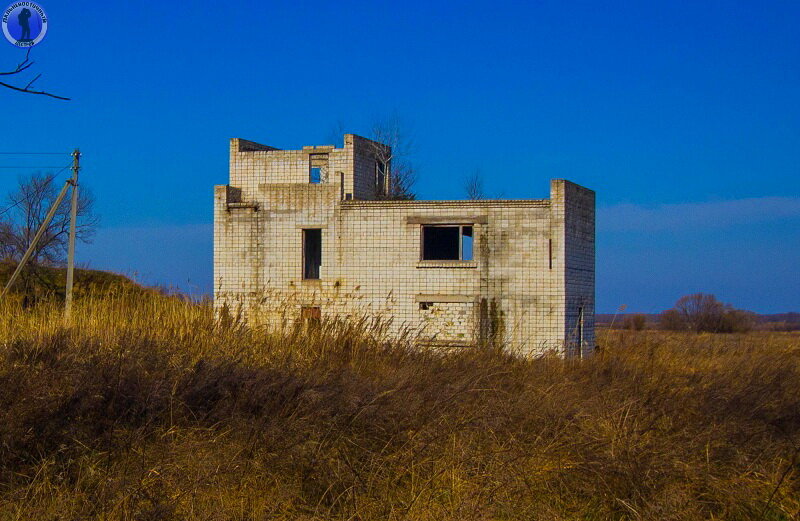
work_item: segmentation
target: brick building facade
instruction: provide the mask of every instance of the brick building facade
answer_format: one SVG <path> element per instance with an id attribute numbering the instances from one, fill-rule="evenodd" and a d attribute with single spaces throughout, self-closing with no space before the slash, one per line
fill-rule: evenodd
<path id="1" fill-rule="evenodd" d="M 595 192 L 564 180 L 551 180 L 550 199 L 532 200 L 422 201 L 385 200 L 381 197 L 391 184 L 391 168 L 377 160 L 381 144 L 347 133 L 343 149 L 330 146 L 305 147 L 301 150 L 281 150 L 240 139 L 230 140 L 230 184 L 215 187 L 214 223 L 214 296 L 216 308 L 241 309 L 252 322 L 268 323 L 274 327 L 293 326 L 298 320 L 367 315 L 390 318 L 392 332 L 411 331 L 421 344 L 462 346 L 495 341 L 516 352 L 533 355 L 554 349 L 562 355 L 585 354 L 594 347 Z"/>

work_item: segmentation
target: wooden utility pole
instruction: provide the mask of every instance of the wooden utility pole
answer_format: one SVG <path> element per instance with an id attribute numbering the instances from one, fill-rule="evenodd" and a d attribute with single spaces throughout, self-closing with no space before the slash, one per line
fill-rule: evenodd
<path id="1" fill-rule="evenodd" d="M 8 281 L 0 297 L 1 298 L 7 294 L 21 272 L 32 255 L 41 237 L 48 227 L 52 219 L 63 199 L 72 180 L 68 180 L 64 185 L 58 196 L 48 212 L 45 218 L 22 258 L 18 264 L 14 272 Z"/>
<path id="2" fill-rule="evenodd" d="M 80 168 L 80 151 L 76 148 L 72 154 L 73 159 L 71 184 L 72 186 L 69 236 L 68 243 L 67 269 L 66 280 L 65 309 L 65 319 L 70 320 L 73 295 L 74 269 L 74 259 L 76 232 L 76 224 L 78 200 L 78 176 Z"/>

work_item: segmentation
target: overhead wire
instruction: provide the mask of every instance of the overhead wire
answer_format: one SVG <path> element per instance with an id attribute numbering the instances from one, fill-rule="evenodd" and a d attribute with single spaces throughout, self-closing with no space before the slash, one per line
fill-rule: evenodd
<path id="1" fill-rule="evenodd" d="M 46 183 L 50 184 L 49 183 L 64 171 L 71 167 L 73 164 L 68 164 L 62 168 L 58 171 L 52 174 L 47 178 Z M 0 216 L 1 216 L 18 206 L 24 201 L 22 199 L 0 211 Z M 59 168 L 57 167 L 51 167 L 54 168 Z"/>
<path id="2" fill-rule="evenodd" d="M 72 153 L 66 152 L 0 152 L 0 155 L 69 155 Z"/>

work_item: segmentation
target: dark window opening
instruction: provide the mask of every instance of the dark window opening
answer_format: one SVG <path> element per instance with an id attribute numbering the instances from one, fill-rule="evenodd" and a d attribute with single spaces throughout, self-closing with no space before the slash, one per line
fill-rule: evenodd
<path id="1" fill-rule="evenodd" d="M 321 322 L 321 307 L 301 307 L 301 319 L 303 323 L 310 327 L 318 327 Z"/>
<path id="2" fill-rule="evenodd" d="M 428 310 L 433 306 L 433 302 L 420 302 L 419 305 L 419 309 L 422 310 Z"/>
<path id="3" fill-rule="evenodd" d="M 422 260 L 473 260 L 473 226 L 434 226 L 422 226 Z"/>
<path id="4" fill-rule="evenodd" d="M 321 183 L 322 175 L 322 171 L 321 167 L 315 167 L 311 166 L 309 174 L 309 182 L 313 184 L 317 184 Z"/>
<path id="5" fill-rule="evenodd" d="M 548 239 L 548 251 L 549 269 L 553 269 L 553 258 L 552 243 L 552 239 Z"/>
<path id="6" fill-rule="evenodd" d="M 322 257 L 321 253 L 321 229 L 305 229 L 303 232 L 303 279 L 320 279 L 320 269 Z"/>

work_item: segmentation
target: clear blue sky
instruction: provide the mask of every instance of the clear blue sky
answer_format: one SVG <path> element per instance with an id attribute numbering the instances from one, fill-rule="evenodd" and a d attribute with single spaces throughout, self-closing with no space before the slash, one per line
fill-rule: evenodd
<path id="1" fill-rule="evenodd" d="M 79 258 L 89 266 L 136 274 L 142 280 L 176 285 L 199 293 L 211 287 L 212 185 L 227 183 L 228 138 L 242 137 L 283 148 L 326 143 L 338 120 L 354 133 L 366 133 L 375 117 L 396 112 L 414 132 L 421 198 L 462 198 L 464 176 L 480 168 L 490 192 L 508 197 L 546 197 L 549 178 L 566 178 L 594 189 L 598 193 L 597 310 L 606 313 L 625 303 L 631 311 L 661 311 L 687 292 L 710 292 L 737 306 L 767 313 L 800 309 L 800 4 L 796 2 L 526 2 L 238 2 L 95 2 L 42 0 L 51 24 L 44 42 L 33 50 L 40 86 L 74 98 L 68 103 L 0 90 L 5 123 L 0 151 L 83 149 L 84 179 L 96 196 L 103 224 L 93 245 L 80 247 Z M 0 69 L 12 68 L 23 52 L 0 40 Z M 12 186 L 17 172 L 3 168 L 0 189 L 4 194 Z M 1 159 L 0 163 L 38 166 L 43 159 Z"/>

